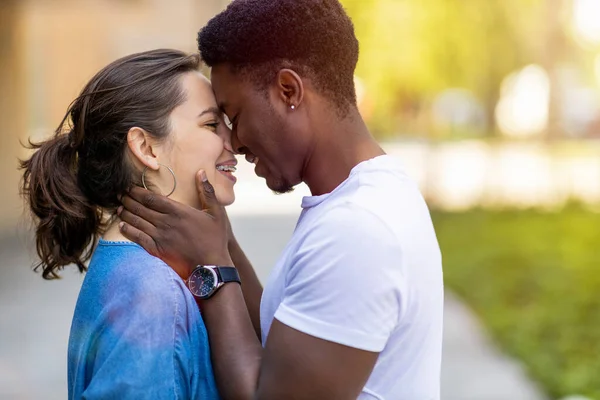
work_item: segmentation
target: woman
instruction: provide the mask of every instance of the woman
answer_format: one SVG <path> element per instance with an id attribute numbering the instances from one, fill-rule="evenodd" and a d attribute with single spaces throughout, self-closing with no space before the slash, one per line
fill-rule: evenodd
<path id="1" fill-rule="evenodd" d="M 119 197 L 133 185 L 141 185 L 189 205 L 200 207 L 195 181 L 196 171 L 203 169 L 214 186 L 217 198 L 224 206 L 234 202 L 235 161 L 230 142 L 230 133 L 218 109 L 209 81 L 198 72 L 199 57 L 172 50 L 155 50 L 125 57 L 109 65 L 93 77 L 70 107 L 52 139 L 32 146 L 37 151 L 21 165 L 24 170 L 23 191 L 35 219 L 37 251 L 42 261 L 37 265 L 45 279 L 55 279 L 64 265 L 75 264 L 81 272 L 87 271 L 75 310 L 69 342 L 68 363 L 69 398 L 74 399 L 214 399 L 218 398 L 212 370 L 207 333 L 195 301 L 183 282 L 172 269 L 120 234 L 115 211 L 120 204 Z M 83 264 L 91 258 L 89 269 Z"/>

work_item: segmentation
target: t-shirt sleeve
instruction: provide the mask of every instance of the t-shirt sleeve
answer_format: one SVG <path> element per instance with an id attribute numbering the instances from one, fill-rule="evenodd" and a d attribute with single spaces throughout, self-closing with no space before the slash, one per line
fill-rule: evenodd
<path id="1" fill-rule="evenodd" d="M 346 203 L 328 212 L 305 237 L 294 258 L 287 279 L 283 300 L 275 314 L 276 319 L 290 327 L 312 336 L 351 347 L 373 352 L 382 351 L 401 317 L 406 284 L 402 266 L 402 253 L 399 241 L 383 221 L 365 208 Z"/>
<path id="2" fill-rule="evenodd" d="M 175 274 L 165 273 L 140 275 L 138 280 L 122 291 L 103 291 L 115 297 L 107 301 L 107 306 L 98 322 L 97 336 L 88 354 L 89 362 L 86 368 L 91 380 L 81 396 L 85 399 L 184 399 L 191 398 L 190 378 L 192 362 L 190 352 L 192 344 L 186 324 L 186 304 L 182 285 L 177 282 Z M 159 266 L 147 266 L 156 270 Z"/>

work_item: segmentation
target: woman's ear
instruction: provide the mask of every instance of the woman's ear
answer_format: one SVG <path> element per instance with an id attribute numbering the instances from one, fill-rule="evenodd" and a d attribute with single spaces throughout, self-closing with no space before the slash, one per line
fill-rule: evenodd
<path id="1" fill-rule="evenodd" d="M 139 161 L 143 166 L 156 171 L 160 168 L 156 150 L 156 142 L 150 134 L 144 130 L 138 127 L 133 127 L 128 132 L 127 140 L 129 149 L 132 153 L 135 160 Z"/>

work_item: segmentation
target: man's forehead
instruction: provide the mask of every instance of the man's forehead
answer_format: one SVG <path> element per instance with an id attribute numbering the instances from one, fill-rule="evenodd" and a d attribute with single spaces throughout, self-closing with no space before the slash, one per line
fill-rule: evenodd
<path id="1" fill-rule="evenodd" d="M 222 103 L 226 103 L 227 101 L 226 97 L 228 97 L 230 91 L 237 85 L 232 81 L 236 78 L 229 70 L 229 69 L 219 65 L 212 68 L 211 73 L 211 80 L 214 92 L 219 102 L 219 106 L 221 107 Z M 227 104 L 222 104 L 225 106 Z"/>
<path id="2" fill-rule="evenodd" d="M 219 64 L 211 67 L 211 79 L 213 83 L 222 84 L 235 79 L 235 75 L 231 67 L 227 64 Z"/>
<path id="3" fill-rule="evenodd" d="M 242 101 L 241 99 L 247 96 L 247 91 L 251 89 L 245 80 L 235 73 L 232 67 L 227 64 L 220 64 L 213 67 L 211 71 L 211 76 L 212 86 L 219 109 L 224 112 L 229 111 L 229 107 Z"/>

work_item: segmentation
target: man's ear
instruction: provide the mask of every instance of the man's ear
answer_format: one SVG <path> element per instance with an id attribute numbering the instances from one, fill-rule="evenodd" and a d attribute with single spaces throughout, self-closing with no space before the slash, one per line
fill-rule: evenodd
<path id="1" fill-rule="evenodd" d="M 293 70 L 285 68 L 280 70 L 277 76 L 277 81 L 278 97 L 285 103 L 286 107 L 294 109 L 298 108 L 302 103 L 304 96 L 304 84 L 301 77 Z"/>
<path id="2" fill-rule="evenodd" d="M 134 159 L 143 165 L 143 166 L 156 171 L 160 169 L 158 158 L 154 147 L 156 142 L 148 132 L 138 127 L 133 127 L 128 132 L 127 139 L 128 147 L 133 155 Z"/>

